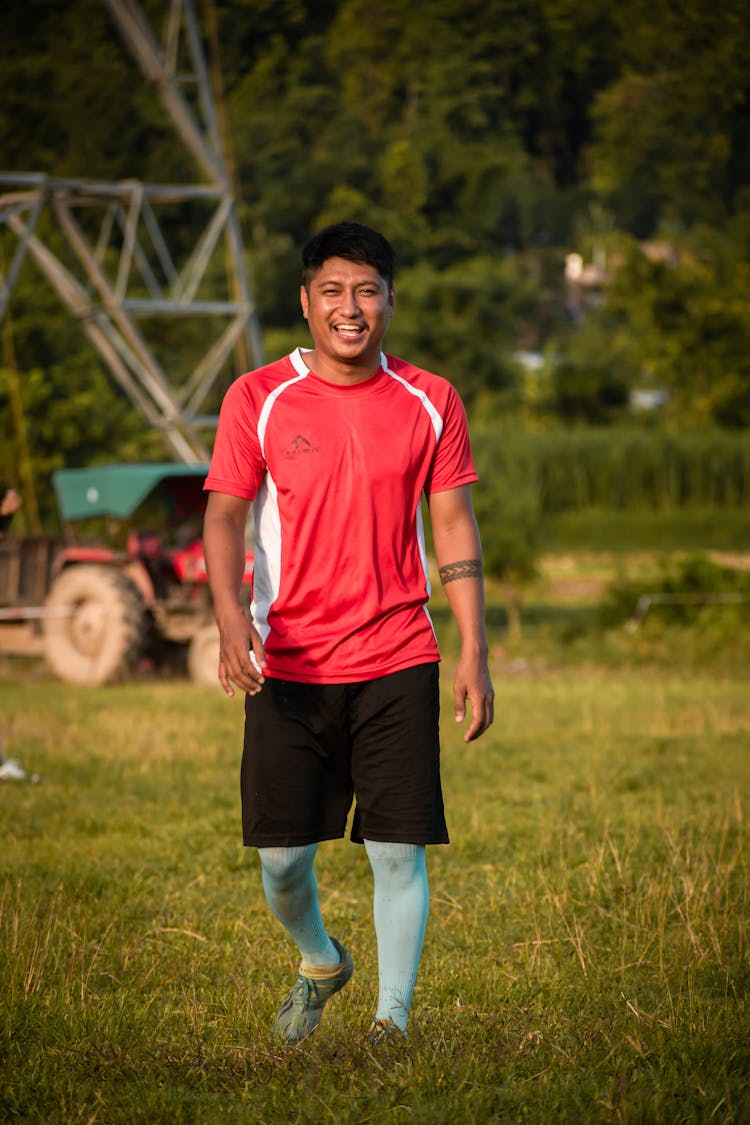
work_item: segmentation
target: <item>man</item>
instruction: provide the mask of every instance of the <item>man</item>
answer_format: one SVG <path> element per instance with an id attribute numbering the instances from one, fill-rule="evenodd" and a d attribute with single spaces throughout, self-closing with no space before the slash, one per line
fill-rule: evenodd
<path id="1" fill-rule="evenodd" d="M 302 308 L 314 345 L 237 379 L 224 398 L 209 475 L 204 545 L 220 636 L 219 678 L 228 696 L 235 685 L 246 693 L 241 787 L 244 843 L 258 848 L 267 903 L 299 948 L 302 959 L 297 980 L 276 1018 L 275 1033 L 286 1042 L 297 1043 L 316 1028 L 326 1001 L 349 981 L 354 966 L 347 948 L 329 935 L 321 916 L 313 863 L 318 842 L 343 836 L 352 798 L 357 798 L 350 838 L 365 845 L 374 876 L 374 917 L 378 948 L 379 996 L 370 1041 L 405 1037 L 426 925 L 429 902 L 425 845 L 448 842 L 439 772 L 437 645 L 426 607 L 429 591 L 420 502 L 426 493 L 439 571 L 461 635 L 461 654 L 454 682 L 455 718 L 461 723 L 471 703 L 467 742 L 479 737 L 493 721 L 493 693 L 487 663 L 480 542 L 469 493 L 475 479 L 463 406 L 449 382 L 380 351 L 394 307 L 393 250 L 381 234 L 356 223 L 339 223 L 320 232 L 303 250 Z M 252 501 L 255 531 L 254 594 L 249 621 L 240 603 L 246 517 Z"/>
<path id="2" fill-rule="evenodd" d="M 22 503 L 20 495 L 12 488 L 5 489 L 0 488 L 2 495 L 0 502 L 0 539 L 4 538 L 12 520 L 14 514 L 20 508 Z"/>
<path id="3" fill-rule="evenodd" d="M 0 487 L 0 542 L 4 539 L 9 528 L 14 515 L 22 505 L 21 497 L 15 489 Z M 38 774 L 29 775 L 16 759 L 5 759 L 2 746 L 0 742 L 0 781 L 9 780 L 28 780 L 35 783 L 41 780 Z"/>

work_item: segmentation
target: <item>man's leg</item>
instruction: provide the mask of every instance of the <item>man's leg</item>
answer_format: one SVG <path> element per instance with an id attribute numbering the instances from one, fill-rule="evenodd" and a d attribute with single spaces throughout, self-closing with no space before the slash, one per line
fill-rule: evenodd
<path id="1" fill-rule="evenodd" d="M 339 965 L 340 957 L 327 933 L 320 911 L 314 865 L 317 843 L 300 847 L 275 847 L 258 849 L 262 872 L 262 880 L 266 899 L 274 914 L 294 940 L 302 956 L 302 968 Z"/>
<path id="2" fill-rule="evenodd" d="M 271 909 L 298 946 L 302 960 L 295 984 L 278 1013 L 275 1026 L 276 1034 L 288 1043 L 298 1042 L 314 1031 L 320 1020 L 325 1003 L 350 980 L 354 970 L 353 962 L 347 950 L 327 934 L 320 910 L 314 866 L 317 844 L 298 847 L 259 848 L 264 890 Z"/>
<path id="3" fill-rule="evenodd" d="M 420 845 L 376 842 L 365 839 L 365 846 L 374 876 L 374 918 L 378 949 L 379 979 L 379 996 L 374 1028 L 376 1032 L 381 1020 L 387 1029 L 392 1024 L 405 1033 L 422 950 L 429 908 L 429 891 L 426 864 L 426 848 Z"/>

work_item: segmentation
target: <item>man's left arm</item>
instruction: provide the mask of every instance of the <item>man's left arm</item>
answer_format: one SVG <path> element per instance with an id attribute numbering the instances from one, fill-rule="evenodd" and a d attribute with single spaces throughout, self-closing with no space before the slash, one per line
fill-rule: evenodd
<path id="1" fill-rule="evenodd" d="M 472 718 L 464 737 L 466 743 L 478 738 L 492 723 L 494 715 L 494 693 L 488 666 L 488 647 L 485 628 L 484 607 L 484 588 L 480 537 L 472 507 L 470 485 L 465 485 L 454 489 L 430 494 L 428 500 L 436 559 L 442 584 L 458 626 L 461 639 L 461 653 L 454 682 L 455 721 L 462 722 L 465 718 L 467 697 L 471 706 Z"/>

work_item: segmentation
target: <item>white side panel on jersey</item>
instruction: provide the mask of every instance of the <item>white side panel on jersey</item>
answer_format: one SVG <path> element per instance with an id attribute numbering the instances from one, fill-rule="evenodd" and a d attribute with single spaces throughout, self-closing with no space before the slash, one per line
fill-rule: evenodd
<path id="1" fill-rule="evenodd" d="M 417 506 L 416 519 L 416 528 L 420 557 L 424 574 L 428 599 L 431 592 L 431 585 L 429 575 L 429 565 L 426 547 L 424 529 L 424 523 L 422 515 L 421 503 Z M 423 610 L 429 622 L 434 635 L 436 636 L 434 626 L 428 609 L 428 605 L 424 604 Z"/>
<path id="2" fill-rule="evenodd" d="M 429 566 L 427 554 L 421 505 L 421 503 L 417 506 L 416 519 L 416 531 L 421 562 L 426 584 L 427 594 L 430 595 L 431 591 L 431 587 L 429 575 Z"/>
<path id="3" fill-rule="evenodd" d="M 268 614 L 280 591 L 282 540 L 277 488 L 271 474 L 267 472 L 253 504 L 253 513 L 256 532 L 256 548 L 254 568 L 254 583 L 251 610 L 254 622 L 264 643 L 269 633 Z M 275 388 L 265 401 L 258 420 L 257 431 L 260 447 L 266 462 L 265 436 L 269 418 L 276 401 L 286 389 L 309 375 L 309 370 L 301 360 L 295 367 L 300 373 Z"/>
<path id="4" fill-rule="evenodd" d="M 278 504 L 277 488 L 269 473 L 264 480 L 253 503 L 253 514 L 256 531 L 256 547 L 254 565 L 253 597 L 251 605 L 251 611 L 254 623 L 264 643 L 270 631 L 268 620 L 269 609 L 276 599 L 280 588 L 281 560 L 281 529 Z"/>

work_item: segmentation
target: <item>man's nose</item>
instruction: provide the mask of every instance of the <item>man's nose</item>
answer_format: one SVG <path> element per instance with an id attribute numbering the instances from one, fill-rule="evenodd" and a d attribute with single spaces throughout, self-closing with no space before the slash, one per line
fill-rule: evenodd
<path id="1" fill-rule="evenodd" d="M 346 291 L 348 290 L 342 290 L 340 305 L 342 314 L 354 316 L 359 312 L 359 307 L 356 290 Z"/>

